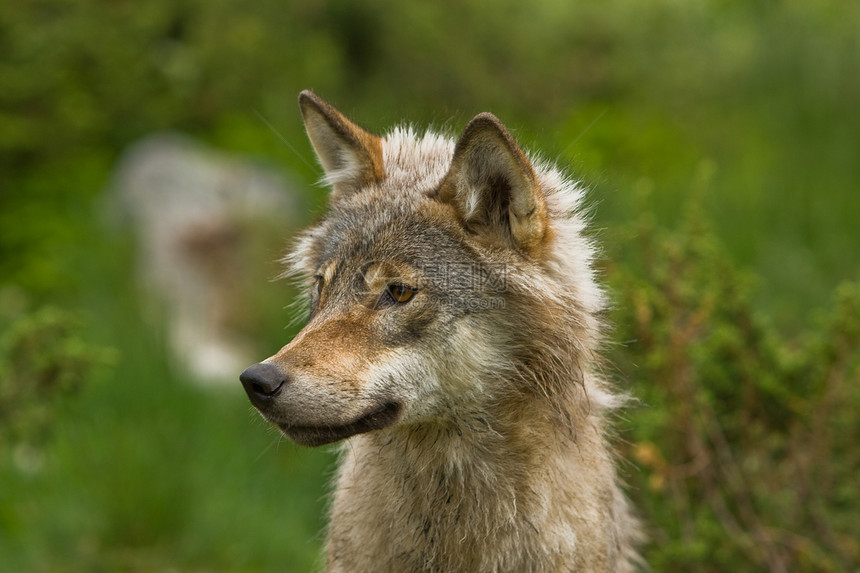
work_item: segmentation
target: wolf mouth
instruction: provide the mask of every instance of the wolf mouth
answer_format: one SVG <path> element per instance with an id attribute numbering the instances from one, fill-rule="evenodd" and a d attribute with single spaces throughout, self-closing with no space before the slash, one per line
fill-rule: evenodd
<path id="1" fill-rule="evenodd" d="M 387 427 L 395 422 L 401 410 L 400 404 L 388 402 L 351 422 L 343 425 L 328 426 L 324 425 L 318 426 L 279 424 L 281 431 L 288 437 L 299 445 L 314 447 L 339 441 L 355 435 Z"/>

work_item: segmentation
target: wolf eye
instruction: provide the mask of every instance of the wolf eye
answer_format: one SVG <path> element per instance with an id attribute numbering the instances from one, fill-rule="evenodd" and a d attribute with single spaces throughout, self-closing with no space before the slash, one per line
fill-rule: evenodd
<path id="1" fill-rule="evenodd" d="M 401 284 L 396 283 L 388 285 L 387 290 L 394 301 L 401 304 L 409 301 L 415 294 L 416 290 L 408 286 Z"/>
<path id="2" fill-rule="evenodd" d="M 312 278 L 314 278 L 314 288 L 318 297 L 321 293 L 323 288 L 323 276 L 319 275 L 316 275 Z"/>

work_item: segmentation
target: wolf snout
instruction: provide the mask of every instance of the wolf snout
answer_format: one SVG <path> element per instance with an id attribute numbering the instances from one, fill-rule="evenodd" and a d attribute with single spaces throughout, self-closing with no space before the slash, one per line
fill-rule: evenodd
<path id="1" fill-rule="evenodd" d="M 287 375 L 281 371 L 278 367 L 273 364 L 263 362 L 255 364 L 249 367 L 240 374 L 239 378 L 247 394 L 254 405 L 258 405 L 263 404 L 271 400 L 281 393 L 288 381 Z"/>

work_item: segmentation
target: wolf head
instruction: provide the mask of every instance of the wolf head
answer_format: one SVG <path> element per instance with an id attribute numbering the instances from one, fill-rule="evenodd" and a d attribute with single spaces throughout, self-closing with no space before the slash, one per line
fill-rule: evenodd
<path id="1" fill-rule="evenodd" d="M 332 190 L 327 216 L 300 236 L 287 260 L 289 271 L 299 277 L 308 292 L 309 322 L 290 343 L 273 356 L 247 369 L 240 377 L 249 398 L 263 416 L 299 444 L 316 446 L 370 431 L 424 424 L 457 424 L 456 420 L 479 419 L 482 411 L 501 400 L 537 396 L 556 403 L 583 379 L 583 367 L 597 340 L 602 297 L 591 272 L 592 245 L 582 235 L 583 219 L 574 214 L 582 193 L 555 170 L 530 161 L 501 122 L 488 112 L 473 118 L 457 141 L 431 133 L 418 136 L 409 128 L 397 128 L 384 139 L 361 129 L 316 95 L 306 90 L 298 97 L 306 129 Z"/>

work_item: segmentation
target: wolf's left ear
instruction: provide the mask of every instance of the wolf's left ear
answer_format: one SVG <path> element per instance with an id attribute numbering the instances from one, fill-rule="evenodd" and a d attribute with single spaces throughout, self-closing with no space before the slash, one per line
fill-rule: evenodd
<path id="1" fill-rule="evenodd" d="M 438 198 L 454 207 L 467 228 L 495 240 L 531 252 L 539 246 L 547 233 L 547 211 L 532 166 L 504 125 L 492 114 L 483 112 L 470 121 L 456 145 L 451 166 L 440 187 Z"/>
<path id="2" fill-rule="evenodd" d="M 308 136 L 324 170 L 326 181 L 331 184 L 334 198 L 345 196 L 368 184 L 382 180 L 384 176 L 384 169 L 381 138 L 366 131 L 353 123 L 327 102 L 309 90 L 304 90 L 298 98 Z"/>

